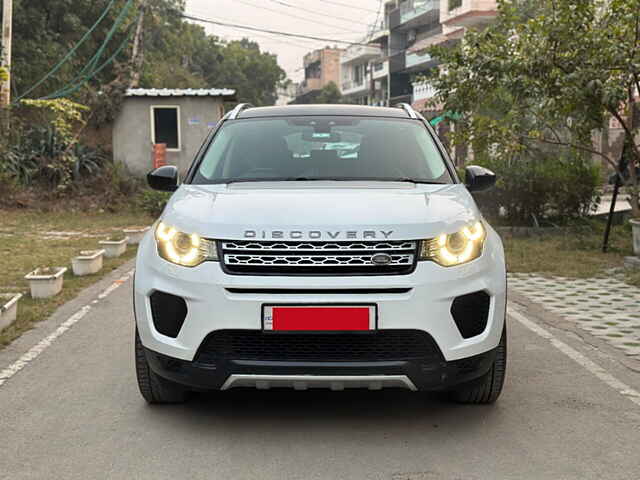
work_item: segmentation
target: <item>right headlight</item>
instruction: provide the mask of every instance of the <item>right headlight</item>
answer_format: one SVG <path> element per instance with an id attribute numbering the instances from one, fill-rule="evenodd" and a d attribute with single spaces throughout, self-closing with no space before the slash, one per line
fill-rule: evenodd
<path id="1" fill-rule="evenodd" d="M 205 261 L 215 261 L 218 259 L 215 241 L 205 239 L 194 233 L 189 234 L 178 230 L 174 227 L 168 225 L 162 222 L 159 222 L 154 233 L 159 255 L 164 259 L 175 264 L 187 267 L 194 267 L 199 265 Z"/>
<path id="2" fill-rule="evenodd" d="M 486 236 L 486 232 L 481 222 L 479 221 L 474 224 L 463 228 L 457 232 L 450 234 L 442 234 L 435 238 L 422 241 L 420 255 L 420 260 L 431 260 L 445 267 L 449 267 L 463 264 L 478 258 L 482 253 Z"/>

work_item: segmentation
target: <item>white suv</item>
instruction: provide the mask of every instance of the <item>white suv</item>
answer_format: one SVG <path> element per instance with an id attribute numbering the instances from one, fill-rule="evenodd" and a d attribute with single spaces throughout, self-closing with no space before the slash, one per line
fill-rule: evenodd
<path id="1" fill-rule="evenodd" d="M 506 364 L 505 304 L 506 300 L 505 260 L 500 238 L 482 217 L 469 192 L 487 189 L 496 181 L 493 173 L 480 167 L 467 167 L 465 184 L 461 183 L 447 154 L 430 125 L 407 105 L 397 108 L 327 105 L 252 108 L 240 104 L 211 132 L 180 185 L 176 167 L 164 166 L 148 174 L 151 187 L 174 193 L 158 222 L 141 243 L 137 259 L 134 293 L 136 323 L 135 356 L 139 388 L 148 403 L 183 402 L 191 391 L 224 390 L 236 387 L 272 388 L 276 387 L 345 389 L 398 387 L 416 391 L 447 391 L 454 400 L 467 403 L 494 403 L 502 390 Z"/>

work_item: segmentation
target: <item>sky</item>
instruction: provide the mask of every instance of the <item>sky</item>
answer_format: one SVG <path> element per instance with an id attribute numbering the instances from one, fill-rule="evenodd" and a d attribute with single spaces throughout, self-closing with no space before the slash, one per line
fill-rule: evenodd
<path id="1" fill-rule="evenodd" d="M 365 38 L 376 18 L 382 21 L 382 13 L 378 16 L 377 12 L 382 9 L 384 0 L 186 0 L 186 13 L 197 17 L 271 30 L 321 37 L 333 40 L 357 42 Z M 244 31 L 232 28 L 202 23 L 208 33 L 230 40 L 247 37 L 260 44 L 261 50 L 276 54 L 280 65 L 291 80 L 298 81 L 303 80 L 302 59 L 307 52 L 333 44 L 328 42 L 285 37 L 259 32 Z M 337 43 L 334 45 L 346 47 L 347 45 Z"/>

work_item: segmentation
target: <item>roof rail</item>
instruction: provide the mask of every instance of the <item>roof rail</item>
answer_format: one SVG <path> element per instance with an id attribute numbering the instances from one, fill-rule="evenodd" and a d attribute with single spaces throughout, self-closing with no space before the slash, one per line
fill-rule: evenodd
<path id="1" fill-rule="evenodd" d="M 409 103 L 400 103 L 396 105 L 397 108 L 401 108 L 406 111 L 410 118 L 415 119 L 419 119 L 418 115 Z"/>
<path id="2" fill-rule="evenodd" d="M 254 107 L 252 104 L 248 103 L 239 103 L 233 110 L 229 112 L 227 119 L 232 120 L 237 118 L 242 111 L 248 108 L 252 108 Z"/>

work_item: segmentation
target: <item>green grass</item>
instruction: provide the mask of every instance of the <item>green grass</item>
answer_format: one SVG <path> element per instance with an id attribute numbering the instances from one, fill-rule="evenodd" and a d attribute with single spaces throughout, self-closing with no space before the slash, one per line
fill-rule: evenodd
<path id="1" fill-rule="evenodd" d="M 613 268 L 621 268 L 625 256 L 632 255 L 632 238 L 630 229 L 627 225 L 623 226 L 618 225 L 614 226 L 611 236 L 607 253 L 602 253 L 602 246 L 604 226 L 601 222 L 594 222 L 590 231 L 583 230 L 556 235 L 550 235 L 523 238 L 509 237 L 504 238 L 505 252 L 507 260 L 508 271 L 515 273 L 537 273 L 555 276 L 563 276 L 575 278 L 589 278 L 608 275 L 607 271 Z M 640 286 L 640 272 L 626 272 L 626 281 L 633 285 Z"/>
<path id="2" fill-rule="evenodd" d="M 98 274 L 85 277 L 74 277 L 71 271 L 71 258 L 83 250 L 99 248 L 98 241 L 119 233 L 125 227 L 151 224 L 154 220 L 144 213 L 129 211 L 118 213 L 90 213 L 84 212 L 44 213 L 28 210 L 0 210 L 0 270 L 3 274 L 0 278 L 0 292 L 29 292 L 29 286 L 23 276 L 38 267 L 68 266 L 68 271 L 65 275 L 63 291 L 52 299 L 34 300 L 28 294 L 23 296 L 18 305 L 18 317 L 16 323 L 0 332 L 0 348 L 6 345 L 26 331 L 33 328 L 34 324 L 48 317 L 61 305 L 77 296 L 78 293 L 135 256 L 136 248 L 129 247 L 125 255 L 116 259 L 104 259 L 104 267 Z M 65 239 L 48 234 L 45 232 L 72 232 L 83 232 Z"/>

